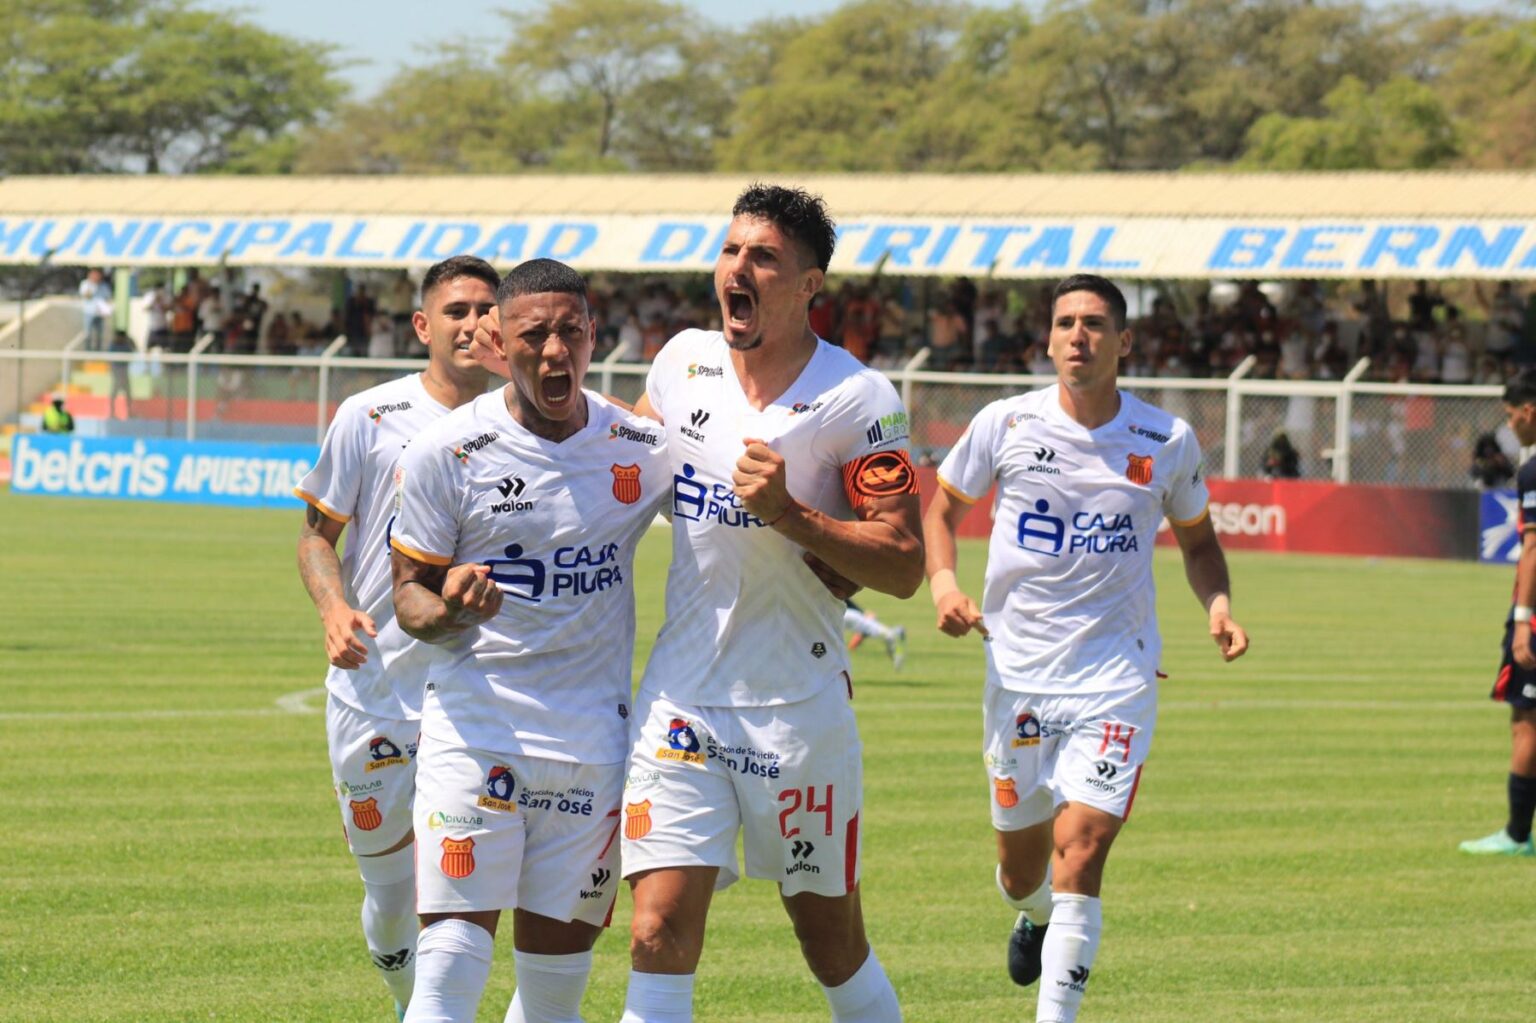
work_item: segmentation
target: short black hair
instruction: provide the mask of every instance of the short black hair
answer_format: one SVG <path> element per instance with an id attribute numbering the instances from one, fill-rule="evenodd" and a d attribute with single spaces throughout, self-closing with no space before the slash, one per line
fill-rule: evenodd
<path id="1" fill-rule="evenodd" d="M 1536 404 L 1536 369 L 1525 369 L 1520 372 L 1507 383 L 1503 393 L 1502 400 L 1505 405 L 1517 407 L 1529 404 Z"/>
<path id="2" fill-rule="evenodd" d="M 565 264 L 552 259 L 536 258 L 524 262 L 515 267 L 500 282 L 496 292 L 498 306 L 504 305 L 509 299 L 525 295 L 559 293 L 580 295 L 585 303 L 588 295 L 587 283 L 582 274 Z"/>
<path id="3" fill-rule="evenodd" d="M 1117 332 L 1125 330 L 1127 319 L 1127 302 L 1121 290 L 1111 281 L 1101 276 L 1090 274 L 1077 274 L 1068 277 L 1059 282 L 1053 291 L 1051 305 L 1053 322 L 1055 306 L 1060 297 L 1073 292 L 1086 291 L 1099 296 L 1109 305 L 1114 327 Z"/>
<path id="4" fill-rule="evenodd" d="M 500 278 L 495 269 L 488 262 L 478 257 L 463 254 L 453 256 L 432 265 L 427 271 L 423 278 L 420 290 L 421 302 L 424 306 L 427 295 L 441 283 L 467 277 L 480 280 L 488 284 L 493 291 L 497 288 Z"/>
<path id="5" fill-rule="evenodd" d="M 828 269 L 836 242 L 836 226 L 822 199 L 802 189 L 754 183 L 739 195 L 732 209 L 733 217 L 747 216 L 767 220 L 808 251 L 824 274 Z"/>

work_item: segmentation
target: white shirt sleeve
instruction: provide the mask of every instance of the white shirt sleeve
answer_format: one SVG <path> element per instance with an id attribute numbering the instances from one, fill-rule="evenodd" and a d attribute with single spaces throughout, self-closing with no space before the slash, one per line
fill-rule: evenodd
<path id="1" fill-rule="evenodd" d="M 973 419 L 938 469 L 938 478 L 941 486 L 963 500 L 973 503 L 984 497 L 995 481 L 997 468 L 998 428 L 1003 419 L 1002 402 L 994 402 L 982 409 Z"/>
<path id="2" fill-rule="evenodd" d="M 395 515 L 391 533 L 391 546 L 415 560 L 439 566 L 452 565 L 459 540 L 459 513 L 462 502 L 462 482 L 451 452 L 447 447 L 428 438 L 419 438 L 406 446 L 395 471 Z"/>
<path id="3" fill-rule="evenodd" d="M 344 403 L 328 428 L 316 463 L 295 488 L 295 495 L 334 520 L 348 523 L 354 514 L 361 489 L 361 481 L 367 455 L 367 442 L 362 427 L 366 420 L 359 407 L 352 403 Z"/>
<path id="4" fill-rule="evenodd" d="M 1164 512 L 1172 523 L 1180 525 L 1192 525 L 1204 517 L 1210 499 L 1201 466 L 1201 455 L 1197 439 L 1186 425 L 1181 424 L 1176 439 L 1175 473 L 1164 499 Z"/>

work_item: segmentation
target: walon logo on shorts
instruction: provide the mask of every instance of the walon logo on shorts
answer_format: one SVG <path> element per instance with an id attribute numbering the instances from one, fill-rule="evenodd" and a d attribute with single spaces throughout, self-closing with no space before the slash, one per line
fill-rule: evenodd
<path id="1" fill-rule="evenodd" d="M 808 841 L 796 839 L 791 846 L 791 852 L 795 862 L 790 866 L 785 868 L 785 874 L 790 875 L 802 872 L 817 874 L 821 873 L 820 867 L 808 862 L 815 849 L 814 844 Z"/>
<path id="2" fill-rule="evenodd" d="M 696 734 L 687 720 L 679 718 L 672 718 L 669 724 L 667 740 L 668 748 L 657 749 L 657 759 L 678 761 L 695 764 L 703 764 L 706 759 Z"/>
<path id="3" fill-rule="evenodd" d="M 408 760 L 403 756 L 399 748 L 386 736 L 378 736 L 370 741 L 369 746 L 371 761 L 365 766 L 365 770 L 369 772 L 388 767 L 407 764 Z"/>
<path id="4" fill-rule="evenodd" d="M 643 838 L 652 830 L 652 820 L 649 814 L 653 803 L 648 799 L 638 803 L 628 803 L 625 807 L 625 815 L 624 834 L 627 839 L 636 840 Z"/>
<path id="5" fill-rule="evenodd" d="M 475 862 L 473 852 L 475 841 L 471 836 L 461 840 L 445 837 L 440 844 L 443 851 L 440 866 L 444 875 L 450 878 L 457 879 L 468 877 L 475 870 Z"/>
<path id="6" fill-rule="evenodd" d="M 480 796 L 476 802 L 478 807 L 508 812 L 515 811 L 516 807 L 512 800 L 515 787 L 515 780 L 510 768 L 504 765 L 495 765 L 490 768 L 487 779 L 487 794 Z"/>
<path id="7" fill-rule="evenodd" d="M 603 890 L 612 878 L 611 872 L 606 868 L 600 868 L 591 874 L 592 888 L 579 890 L 579 898 L 584 900 L 600 898 L 605 894 Z"/>

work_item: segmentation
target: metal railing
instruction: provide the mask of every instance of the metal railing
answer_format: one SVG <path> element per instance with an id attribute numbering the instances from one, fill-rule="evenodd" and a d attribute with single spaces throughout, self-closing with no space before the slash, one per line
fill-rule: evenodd
<path id="1" fill-rule="evenodd" d="M 1476 438 L 1501 426 L 1500 387 L 1366 383 L 1361 380 L 1368 363 L 1363 359 L 1339 382 L 1250 380 L 1247 360 L 1225 379 L 1121 377 L 1121 387 L 1190 421 L 1200 442 L 1207 474 L 1229 478 L 1259 476 L 1264 471 L 1264 452 L 1276 432 L 1285 431 L 1301 455 L 1303 478 L 1460 488 L 1472 485 L 1468 471 Z M 188 353 L 81 351 L 79 337 L 60 350 L 0 351 L 0 369 L 20 374 L 23 365 L 43 359 L 53 363 L 74 404 L 87 405 L 82 432 L 279 442 L 319 441 L 338 404 L 347 396 L 424 366 L 424 359 L 367 359 L 342 354 L 346 339 L 337 337 L 319 356 L 264 356 L 213 353 L 209 334 Z M 941 459 L 980 409 L 993 400 L 1055 383 L 1051 376 L 941 373 L 923 369 L 925 350 L 900 368 L 883 371 L 901 391 L 911 417 L 913 453 L 920 458 Z M 631 402 L 642 394 L 649 365 L 609 359 L 592 365 L 588 386 Z M 106 365 L 108 381 L 92 366 Z M 33 425 L 18 415 L 21 428 Z"/>

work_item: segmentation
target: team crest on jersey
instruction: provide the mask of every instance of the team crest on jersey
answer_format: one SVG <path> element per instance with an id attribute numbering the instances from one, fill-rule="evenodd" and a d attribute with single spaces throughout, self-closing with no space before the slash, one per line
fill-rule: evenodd
<path id="1" fill-rule="evenodd" d="M 918 493 L 916 477 L 908 454 L 904 449 L 872 453 L 858 458 L 843 467 L 845 489 L 851 505 L 857 507 L 874 498 Z"/>
<path id="2" fill-rule="evenodd" d="M 478 798 L 477 803 L 478 807 L 508 812 L 513 812 L 516 808 L 512 798 L 515 788 L 515 780 L 510 768 L 505 765 L 493 765 L 488 772 L 486 788 L 486 793 Z"/>
<path id="3" fill-rule="evenodd" d="M 669 723 L 667 736 L 668 748 L 658 749 L 656 758 L 664 760 L 672 760 L 696 764 L 704 764 L 706 757 L 701 751 L 701 745 L 693 728 L 687 720 L 680 718 L 672 718 Z"/>
<path id="4" fill-rule="evenodd" d="M 407 764 L 408 760 L 403 756 L 399 748 L 386 736 L 378 736 L 370 741 L 369 746 L 371 762 L 366 765 L 365 770 L 369 772 L 388 767 Z"/>
<path id="5" fill-rule="evenodd" d="M 409 410 L 413 407 L 409 401 L 374 406 L 369 410 L 368 417 L 377 425 L 385 415 L 392 412 Z"/>
<path id="6" fill-rule="evenodd" d="M 373 831 L 382 825 L 383 819 L 376 800 L 373 796 L 361 801 L 349 800 L 349 804 L 354 826 L 361 831 Z"/>
<path id="7" fill-rule="evenodd" d="M 641 498 L 641 486 L 639 480 L 642 470 L 636 463 L 625 466 L 613 464 L 611 470 L 613 476 L 612 493 L 616 500 L 627 505 L 636 503 Z"/>
<path id="8" fill-rule="evenodd" d="M 1013 748 L 1038 746 L 1041 738 L 1041 727 L 1039 721 L 1031 714 L 1027 712 L 1016 716 L 1016 735 L 1012 742 Z"/>
<path id="9" fill-rule="evenodd" d="M 1129 454 L 1127 458 L 1126 478 L 1131 482 L 1143 486 L 1150 485 L 1153 478 L 1153 457 Z"/>
<path id="10" fill-rule="evenodd" d="M 1019 799 L 1016 789 L 1016 782 L 1011 779 L 993 778 L 995 800 L 1001 808 L 1011 808 L 1018 805 Z"/>
<path id="11" fill-rule="evenodd" d="M 475 841 L 472 836 L 460 840 L 446 837 L 441 842 L 442 854 L 440 867 L 444 875 L 454 879 L 462 879 L 472 874 L 475 868 L 475 862 L 473 852 Z"/>
<path id="12" fill-rule="evenodd" d="M 624 834 L 627 839 L 636 840 L 643 838 L 649 833 L 652 827 L 652 820 L 650 816 L 652 802 L 648 799 L 638 803 L 628 803 L 625 807 L 625 815 Z"/>

